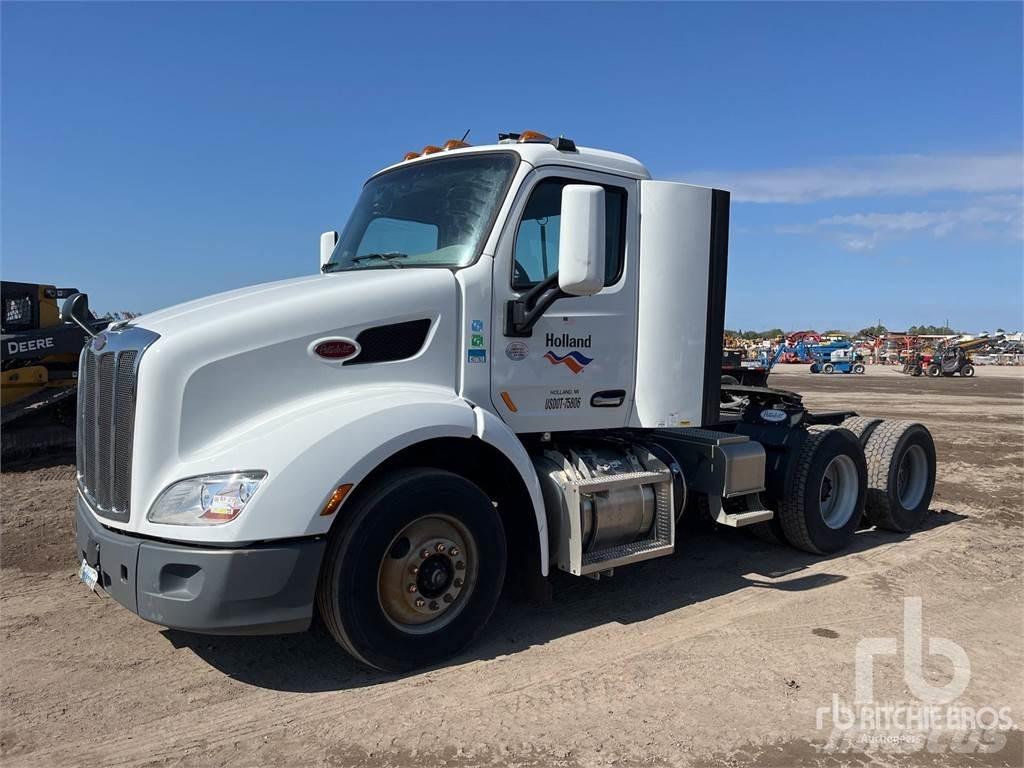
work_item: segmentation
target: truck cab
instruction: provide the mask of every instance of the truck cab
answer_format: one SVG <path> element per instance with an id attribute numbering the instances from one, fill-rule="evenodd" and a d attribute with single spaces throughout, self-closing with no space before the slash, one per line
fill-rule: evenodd
<path id="1" fill-rule="evenodd" d="M 344 230 L 321 235 L 320 269 L 313 275 L 218 294 L 113 325 L 86 344 L 79 372 L 77 542 L 81 579 L 154 623 L 210 634 L 304 631 L 316 610 L 338 643 L 368 666 L 401 671 L 437 662 L 463 649 L 487 623 L 506 579 L 541 581 L 552 569 L 595 578 L 674 550 L 677 520 L 688 508 L 728 527 L 748 527 L 811 552 L 832 553 L 847 544 L 865 509 L 882 525 L 910 530 L 926 512 L 934 481 L 934 447 L 924 426 L 858 418 L 853 412 L 810 415 L 794 393 L 747 386 L 720 391 L 730 196 L 724 191 L 652 179 L 644 165 L 629 157 L 526 131 L 477 148 L 455 140 L 412 153 L 368 179 Z M 897 442 L 874 481 L 864 450 L 869 439 Z M 893 461 L 903 469 L 903 481 L 888 478 Z"/>

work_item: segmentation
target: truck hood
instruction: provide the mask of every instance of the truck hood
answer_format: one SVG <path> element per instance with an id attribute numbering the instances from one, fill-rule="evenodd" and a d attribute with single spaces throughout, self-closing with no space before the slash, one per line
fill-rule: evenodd
<path id="1" fill-rule="evenodd" d="M 351 299 L 368 292 L 389 294 L 400 292 L 428 272 L 450 276 L 447 270 L 409 270 L 399 275 L 397 270 L 368 270 L 364 272 L 342 272 L 294 278 L 240 288 L 207 296 L 151 312 L 134 319 L 132 323 L 165 335 L 207 324 L 230 321 L 232 317 L 289 308 L 297 301 L 306 306 L 312 306 L 322 302 L 329 304 L 337 311 Z"/>
<path id="2" fill-rule="evenodd" d="M 150 414 L 167 434 L 178 434 L 179 457 L 231 437 L 240 437 L 255 425 L 293 410 L 381 385 L 404 387 L 438 387 L 455 394 L 457 333 L 457 282 L 449 269 L 405 269 L 316 275 L 249 287 L 196 300 L 136 318 L 131 324 L 160 334 L 139 362 L 139 386 L 146 391 L 145 401 L 161 412 Z M 371 328 L 372 352 L 364 342 L 361 354 L 347 363 L 319 358 L 312 350 L 320 340 L 339 338 L 355 339 Z M 412 322 L 418 334 L 412 341 L 399 324 Z"/>

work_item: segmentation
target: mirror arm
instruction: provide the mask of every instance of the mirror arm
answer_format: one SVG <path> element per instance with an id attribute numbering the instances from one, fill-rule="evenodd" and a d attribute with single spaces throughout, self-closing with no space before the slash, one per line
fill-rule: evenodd
<path id="1" fill-rule="evenodd" d="M 88 323 L 89 314 L 88 305 L 88 299 L 86 294 L 75 293 L 66 298 L 61 308 L 59 315 L 62 322 L 73 322 L 83 329 L 89 337 L 94 337 L 98 334 L 92 329 Z"/>
<path id="2" fill-rule="evenodd" d="M 560 289 L 558 283 L 558 272 L 556 271 L 523 294 L 520 298 L 507 302 L 504 335 L 508 337 L 530 337 L 534 326 L 554 302 L 560 298 L 570 297 Z"/>

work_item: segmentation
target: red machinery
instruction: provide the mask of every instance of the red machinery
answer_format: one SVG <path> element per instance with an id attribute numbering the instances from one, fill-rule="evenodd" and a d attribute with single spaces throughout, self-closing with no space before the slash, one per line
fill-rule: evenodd
<path id="1" fill-rule="evenodd" d="M 806 357 L 801 352 L 801 347 L 820 344 L 822 343 L 822 336 L 814 330 L 805 330 L 803 331 L 793 332 L 785 337 L 785 346 L 790 349 L 784 350 L 778 357 L 776 363 L 807 363 Z"/>

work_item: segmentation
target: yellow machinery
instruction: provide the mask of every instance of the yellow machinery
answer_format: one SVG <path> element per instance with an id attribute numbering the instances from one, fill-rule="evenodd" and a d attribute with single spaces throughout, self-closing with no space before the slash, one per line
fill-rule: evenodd
<path id="1" fill-rule="evenodd" d="M 48 285 L 3 281 L 0 285 L 0 300 L 2 304 L 2 364 L 0 368 L 0 422 L 2 426 L 2 452 L 5 459 L 16 455 L 74 445 L 74 420 L 78 357 L 88 337 L 84 330 L 75 324 L 60 322 L 59 301 L 78 291 Z M 93 320 L 94 331 L 103 330 L 108 320 Z"/>

